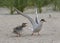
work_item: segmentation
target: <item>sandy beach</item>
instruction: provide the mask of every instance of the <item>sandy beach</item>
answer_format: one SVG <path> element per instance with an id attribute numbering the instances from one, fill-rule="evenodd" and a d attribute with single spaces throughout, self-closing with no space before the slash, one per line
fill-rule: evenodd
<path id="1" fill-rule="evenodd" d="M 5 8 L 6 9 L 0 8 L 0 43 L 60 43 L 60 12 L 52 11 L 51 10 L 43 11 L 40 15 L 38 12 L 39 18 L 39 19 L 44 18 L 47 22 L 44 23 L 41 31 L 40 30 L 40 35 L 34 34 L 36 35 L 31 36 L 32 31 L 29 29 L 33 27 L 32 26 L 29 20 L 26 18 L 20 15 L 9 15 L 9 10 Z M 21 25 L 23 22 L 27 23 L 27 27 L 24 28 L 22 34 L 22 36 L 20 37 L 13 37 L 16 35 L 12 33 L 14 27 Z M 32 14 L 24 13 L 30 16 L 34 19 L 36 15 L 34 14 Z M 50 18 L 49 19 L 49 15 L 50 13 L 52 17 Z"/>

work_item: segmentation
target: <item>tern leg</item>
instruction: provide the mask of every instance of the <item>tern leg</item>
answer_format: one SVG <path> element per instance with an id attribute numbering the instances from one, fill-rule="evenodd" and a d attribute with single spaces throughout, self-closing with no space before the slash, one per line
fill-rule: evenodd
<path id="1" fill-rule="evenodd" d="M 18 34 L 19 38 L 21 35 L 22 34 Z"/>
<path id="2" fill-rule="evenodd" d="M 19 38 L 21 35 L 19 32 L 18 34 Z"/>
<path id="3" fill-rule="evenodd" d="M 39 33 L 38 31 L 38 35 L 41 35 Z"/>
<path id="4" fill-rule="evenodd" d="M 17 33 L 17 37 L 20 37 L 22 35 L 19 33 Z"/>
<path id="5" fill-rule="evenodd" d="M 34 31 L 33 33 L 30 35 L 34 35 Z"/>

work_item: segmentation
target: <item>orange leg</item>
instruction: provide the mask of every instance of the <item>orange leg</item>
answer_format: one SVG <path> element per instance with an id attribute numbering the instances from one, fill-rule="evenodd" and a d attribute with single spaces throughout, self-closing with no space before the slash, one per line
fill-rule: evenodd
<path id="1" fill-rule="evenodd" d="M 19 38 L 21 36 L 20 32 L 19 34 Z"/>
<path id="2" fill-rule="evenodd" d="M 38 35 L 41 35 L 39 33 L 38 31 Z"/>
<path id="3" fill-rule="evenodd" d="M 20 37 L 22 35 L 19 33 L 17 33 L 17 37 Z"/>
<path id="4" fill-rule="evenodd" d="M 33 33 L 30 35 L 34 35 L 34 31 Z"/>

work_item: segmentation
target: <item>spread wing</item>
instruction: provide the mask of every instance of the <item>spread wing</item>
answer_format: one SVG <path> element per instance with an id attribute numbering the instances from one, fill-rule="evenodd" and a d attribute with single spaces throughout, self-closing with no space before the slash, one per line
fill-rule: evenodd
<path id="1" fill-rule="evenodd" d="M 30 21 L 33 26 L 33 28 L 38 24 L 29 16 L 25 14 L 24 14 L 17 9 L 15 8 L 16 11 L 20 13 L 19 14 L 25 17 Z"/>
<path id="2" fill-rule="evenodd" d="M 40 22 L 38 18 L 37 9 L 36 7 L 36 9 L 36 16 L 35 21 L 38 25 Z"/>
<path id="3" fill-rule="evenodd" d="M 37 24 L 39 23 L 37 19 L 37 18 L 36 16 L 35 20 Z"/>
<path id="4" fill-rule="evenodd" d="M 38 18 L 38 15 L 36 13 L 36 15 L 35 21 L 38 25 L 40 22 Z"/>

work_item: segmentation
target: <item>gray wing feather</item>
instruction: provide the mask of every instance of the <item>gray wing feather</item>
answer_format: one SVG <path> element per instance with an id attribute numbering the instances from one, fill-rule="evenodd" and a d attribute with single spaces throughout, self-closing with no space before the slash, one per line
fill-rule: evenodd
<path id="1" fill-rule="evenodd" d="M 25 14 L 24 14 L 17 9 L 15 9 L 18 13 L 19 11 L 19 14 L 27 18 L 28 18 L 28 19 L 32 24 L 34 28 L 36 26 L 36 22 L 29 16 Z"/>
<path id="2" fill-rule="evenodd" d="M 35 20 L 38 25 L 38 21 L 36 16 Z"/>

